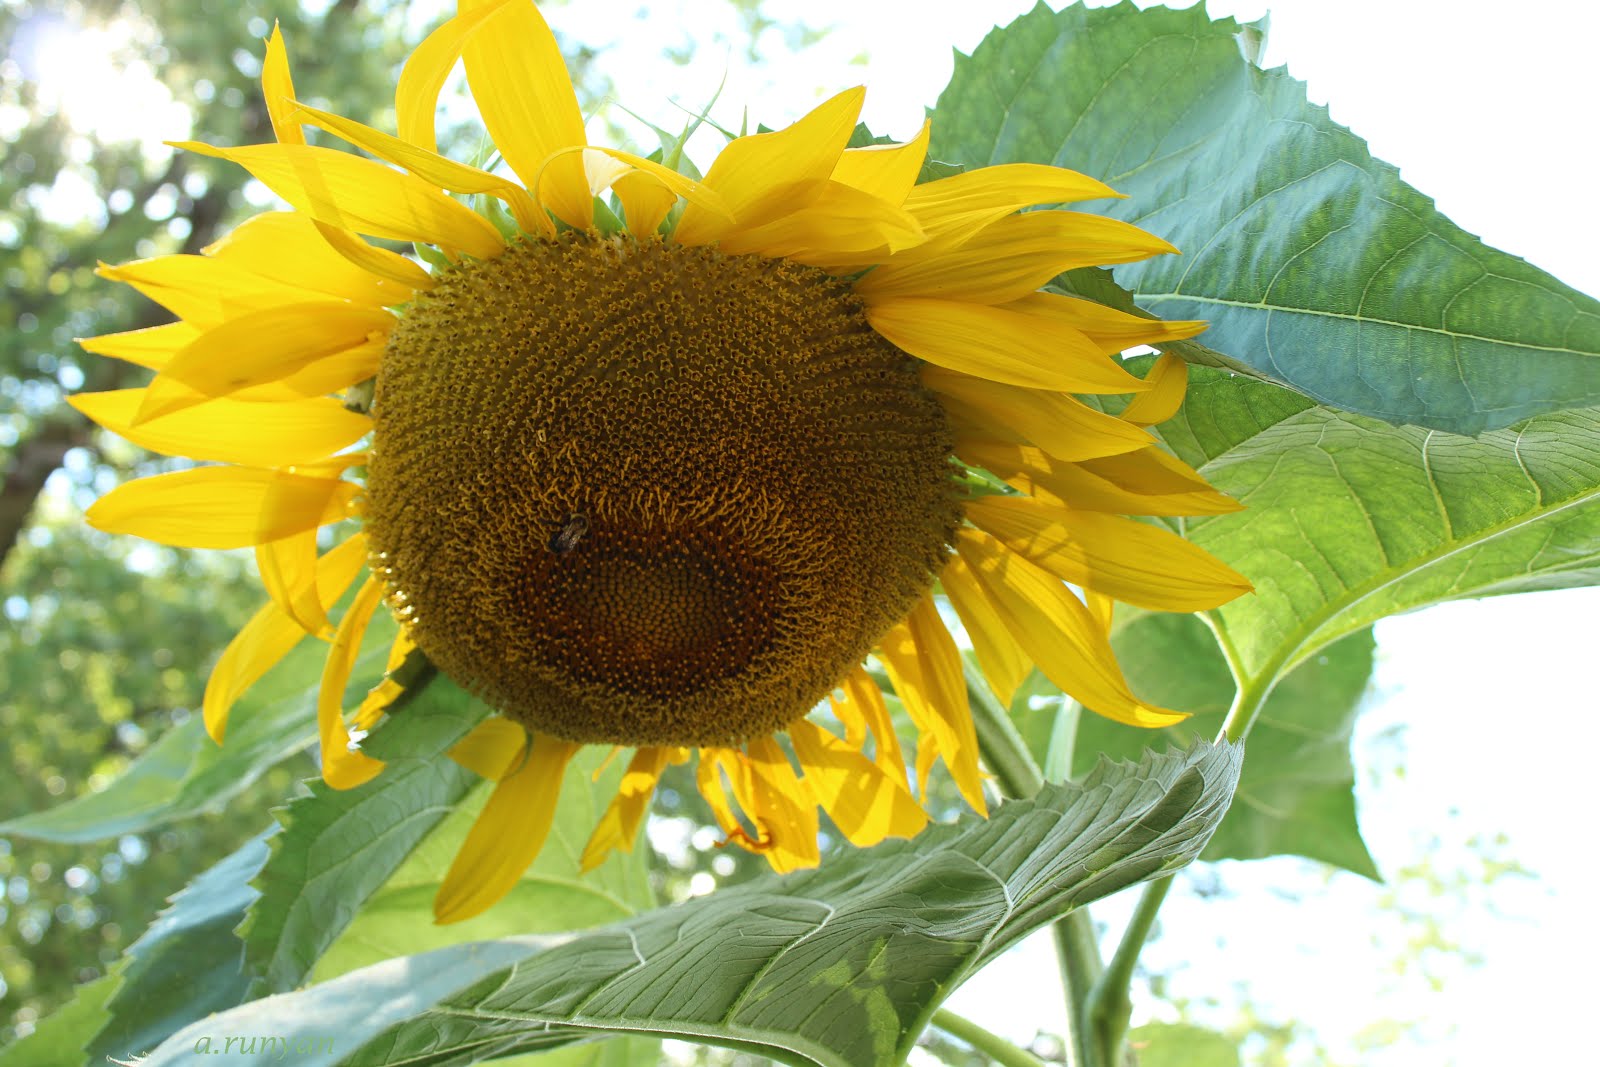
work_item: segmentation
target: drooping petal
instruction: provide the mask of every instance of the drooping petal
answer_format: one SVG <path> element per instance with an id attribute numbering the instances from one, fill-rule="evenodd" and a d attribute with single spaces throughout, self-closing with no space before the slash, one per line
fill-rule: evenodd
<path id="1" fill-rule="evenodd" d="M 205 255 L 277 283 L 336 299 L 374 307 L 398 304 L 410 300 L 415 289 L 431 286 L 433 280 L 421 267 L 394 253 L 366 246 L 373 253 L 355 261 L 333 245 L 315 220 L 301 213 L 275 211 L 255 215 L 204 249 Z M 340 229 L 352 241 L 364 244 Z M 405 267 L 394 267 L 395 260 Z"/>
<path id="2" fill-rule="evenodd" d="M 867 308 L 866 317 L 876 331 L 907 353 L 932 364 L 976 377 L 1020 387 L 1078 393 L 1130 393 L 1151 388 L 1104 355 L 1079 331 L 1047 319 L 986 305 L 927 298 L 895 298 L 875 302 Z"/>
<path id="3" fill-rule="evenodd" d="M 864 669 L 856 667 L 839 686 L 842 699 L 830 695 L 830 706 L 847 730 L 847 739 L 855 748 L 861 748 L 867 732 L 871 733 L 875 744 L 874 761 L 887 772 L 905 774 L 905 765 L 901 747 L 881 691 Z"/>
<path id="4" fill-rule="evenodd" d="M 1146 431 L 1089 407 L 1065 393 L 1019 388 L 925 364 L 919 371 L 922 382 L 938 394 L 956 426 L 958 440 L 965 438 L 1012 440 L 1020 444 L 1032 444 L 1058 459 L 1073 461 L 1128 452 L 1150 446 L 1154 442 Z"/>
<path id="5" fill-rule="evenodd" d="M 263 585 L 271 599 L 309 635 L 327 635 L 331 633 L 331 626 L 318 594 L 316 578 L 317 552 L 317 528 L 310 528 L 285 538 L 256 545 L 256 561 Z"/>
<path id="6" fill-rule="evenodd" d="M 384 584 L 377 576 L 369 576 L 345 612 L 334 635 L 321 678 L 318 702 L 318 718 L 323 780 L 332 788 L 341 790 L 353 788 L 365 783 L 382 771 L 383 763 L 353 748 L 349 731 L 343 717 L 344 692 L 373 612 L 382 599 Z"/>
<path id="7" fill-rule="evenodd" d="M 728 209 L 718 194 L 706 184 L 671 170 L 658 163 L 620 150 L 600 146 L 565 148 L 552 155 L 535 186 L 542 189 L 542 175 L 549 173 L 549 165 L 560 158 L 575 157 L 583 159 L 585 180 L 592 196 L 598 196 L 631 175 L 638 175 L 657 181 L 676 197 L 683 197 L 687 202 L 720 218 L 730 218 Z"/>
<path id="8" fill-rule="evenodd" d="M 317 230 L 326 243 L 348 262 L 377 279 L 408 294 L 417 291 L 427 291 L 437 284 L 436 279 L 416 263 L 397 253 L 371 245 L 352 232 L 312 219 Z M 391 300 L 386 303 L 400 303 L 404 300 Z"/>
<path id="9" fill-rule="evenodd" d="M 498 782 L 518 767 L 527 748 L 529 735 L 527 729 L 516 721 L 500 716 L 494 716 L 480 722 L 464 737 L 448 750 L 449 757 L 459 765 L 488 780 Z"/>
<path id="10" fill-rule="evenodd" d="M 303 128 L 291 117 L 294 92 L 285 43 L 279 26 L 275 20 L 267 46 L 262 68 L 261 85 L 265 105 L 277 142 L 287 144 L 306 144 Z"/>
<path id="11" fill-rule="evenodd" d="M 204 400 L 176 413 L 152 419 L 135 426 L 132 420 L 144 398 L 145 389 L 127 389 L 98 393 L 80 393 L 68 398 L 69 403 L 101 426 L 151 451 L 201 460 L 262 467 L 297 464 L 321 459 L 361 439 L 372 427 L 369 417 L 347 411 L 339 401 L 329 398 L 287 398 L 270 404 L 233 399 Z"/>
<path id="12" fill-rule="evenodd" d="M 566 765 L 581 746 L 534 732 L 526 760 L 515 771 L 497 783 L 485 807 L 475 821 L 445 877 L 434 903 L 435 922 L 443 925 L 464 920 L 484 912 L 508 893 L 540 852 L 552 825 Z"/>
<path id="13" fill-rule="evenodd" d="M 550 157 L 562 149 L 587 144 L 583 120 L 560 49 L 542 16 L 532 2 L 507 3 L 465 36 L 462 52 L 469 86 L 487 130 L 509 166 L 547 208 L 569 225 L 585 230 L 592 225 L 593 202 L 584 175 L 581 157 L 566 155 L 551 162 Z M 489 0 L 462 0 L 458 8 L 464 18 Z"/>
<path id="14" fill-rule="evenodd" d="M 1248 580 L 1200 548 L 1165 529 L 1120 516 L 1056 507 L 1023 497 L 984 496 L 966 503 L 966 518 L 1010 549 L 1065 581 L 1150 610 L 1189 612 L 1212 609 L 1252 589 Z"/>
<path id="15" fill-rule="evenodd" d="M 117 487 L 90 506 L 85 517 L 92 527 L 106 532 L 135 535 L 178 547 L 207 548 L 247 548 L 344 519 L 349 502 L 360 492 L 360 486 L 334 478 L 313 478 L 285 472 L 228 466 L 197 468 L 143 478 Z"/>
<path id="16" fill-rule="evenodd" d="M 913 190 L 925 159 L 932 125 L 931 120 L 926 120 L 918 134 L 912 141 L 902 144 L 884 144 L 844 150 L 831 175 L 832 180 L 855 188 L 894 205 L 903 205 Z"/>
<path id="17" fill-rule="evenodd" d="M 696 204 L 688 204 L 674 234 L 674 240 L 683 245 L 707 244 L 722 238 L 735 228 L 760 226 L 779 215 L 806 206 L 822 192 L 840 158 L 858 119 L 865 89 L 855 88 L 836 95 L 791 125 L 779 131 L 738 137 L 722 150 L 705 176 L 705 184 L 720 194 L 733 219 L 720 218 Z"/>
<path id="18" fill-rule="evenodd" d="M 402 625 L 393 642 L 386 663 L 384 677 L 368 691 L 352 717 L 357 730 L 370 730 L 388 710 L 392 704 L 402 696 L 412 681 L 400 675 L 400 670 L 408 656 L 416 646 L 409 630 Z"/>
<path id="19" fill-rule="evenodd" d="M 330 225 L 375 237 L 432 244 L 451 252 L 463 252 L 481 259 L 493 259 L 505 246 L 492 223 L 415 176 L 348 153 L 314 146 L 269 144 L 224 148 L 196 142 L 172 142 L 173 146 L 237 163 L 298 210 Z"/>
<path id="20" fill-rule="evenodd" d="M 986 681 L 1002 706 L 1009 708 L 1018 687 L 1033 668 L 1033 662 L 1013 637 L 977 582 L 963 559 L 959 555 L 950 558 L 941 574 L 941 584 L 972 642 L 975 655 Z"/>
<path id="21" fill-rule="evenodd" d="M 687 757 L 687 750 L 671 747 L 647 747 L 638 749 L 627 767 L 617 793 L 604 812 L 584 847 L 581 858 L 581 869 L 586 872 L 596 868 L 616 849 L 631 853 L 639 827 L 648 811 L 650 801 L 662 772 L 671 763 L 682 763 Z"/>
<path id="22" fill-rule="evenodd" d="M 903 767 L 895 774 L 887 773 L 857 750 L 807 719 L 800 719 L 786 728 L 808 783 L 819 802 L 849 841 L 859 847 L 870 847 L 887 837 L 912 838 L 925 827 L 929 818 L 906 787 Z"/>
<path id="23" fill-rule="evenodd" d="M 974 303 L 995 304 L 1016 300 L 1034 291 L 1063 271 L 1080 267 L 1131 262 L 1176 251 L 1169 243 L 1129 224 L 1101 216 L 1065 211 L 1037 211 L 999 219 L 954 249 L 939 241 L 909 249 L 868 273 L 855 286 L 870 304 L 893 296 L 942 296 Z"/>
<path id="24" fill-rule="evenodd" d="M 305 637 L 305 630 L 270 599 L 227 645 L 209 676 L 202 704 L 203 719 L 208 733 L 219 745 L 223 742 L 229 713 L 236 700 Z M 331 607 L 344 593 L 366 561 L 366 540 L 364 535 L 356 534 L 324 555 L 317 563 L 317 592 L 324 609 Z"/>
<path id="25" fill-rule="evenodd" d="M 957 533 L 956 548 L 1017 643 L 1055 685 L 1095 713 L 1133 726 L 1162 727 L 1183 721 L 1188 716 L 1149 704 L 1132 695 L 1104 632 L 1086 607 L 1052 574 L 1010 551 L 989 534 L 968 528 Z"/>
<path id="26" fill-rule="evenodd" d="M 1133 315 L 1110 308 L 1093 301 L 1050 292 L 1039 292 L 1028 294 L 1003 306 L 1009 309 L 1054 319 L 1082 332 L 1105 354 L 1117 353 L 1138 345 L 1149 345 L 1192 337 L 1204 331 L 1209 324 L 1202 320 L 1164 320 Z"/>
<path id="27" fill-rule="evenodd" d="M 397 84 L 395 103 L 398 133 L 403 139 L 430 152 L 437 152 L 435 121 L 439 95 L 452 69 L 462 57 L 464 39 L 510 0 L 488 0 L 475 6 L 467 7 L 432 31 L 407 58 Z"/>
<path id="28" fill-rule="evenodd" d="M 279 307 L 245 314 L 207 330 L 169 361 L 148 389 L 134 420 L 135 427 L 158 416 L 183 410 L 208 397 L 224 397 L 255 386 L 286 380 L 321 360 L 385 336 L 395 325 L 394 315 L 383 309 L 327 301 Z"/>
<path id="29" fill-rule="evenodd" d="M 932 736 L 964 800 L 980 814 L 986 814 L 975 729 L 971 717 L 959 650 L 927 595 L 880 641 L 879 654 L 895 689 L 920 733 Z"/>
<path id="30" fill-rule="evenodd" d="M 1164 422 L 1175 414 L 1183 402 L 1187 385 L 1187 364 L 1178 356 L 1167 352 L 1158 358 L 1145 379 L 1151 390 L 1134 398 L 1120 415 L 1123 420 L 1135 425 L 1148 426 Z"/>
<path id="31" fill-rule="evenodd" d="M 696 783 L 698 791 L 707 804 L 727 841 L 734 840 L 735 836 L 747 837 L 734 809 L 723 783 L 722 772 L 726 771 L 730 781 L 737 780 L 741 765 L 734 750 L 712 747 L 701 747 L 696 768 Z"/>
<path id="32" fill-rule="evenodd" d="M 905 203 L 931 236 L 959 241 L 999 219 L 1028 206 L 1056 204 L 1106 197 L 1123 197 L 1096 179 L 1063 168 L 1031 163 L 991 165 L 922 184 L 909 191 Z"/>
<path id="33" fill-rule="evenodd" d="M 478 168 L 456 162 L 438 154 L 350 119 L 302 104 L 297 104 L 297 115 L 382 159 L 398 165 L 431 184 L 458 193 L 484 193 L 505 201 L 522 230 L 554 235 L 554 227 L 522 186 Z"/>
<path id="34" fill-rule="evenodd" d="M 818 834 L 820 827 L 815 798 L 796 774 L 781 747 L 772 738 L 757 738 L 746 743 L 746 765 L 749 769 L 748 794 L 740 795 L 740 802 L 762 835 L 755 848 L 762 853 L 776 872 L 783 873 L 816 866 L 820 860 Z"/>

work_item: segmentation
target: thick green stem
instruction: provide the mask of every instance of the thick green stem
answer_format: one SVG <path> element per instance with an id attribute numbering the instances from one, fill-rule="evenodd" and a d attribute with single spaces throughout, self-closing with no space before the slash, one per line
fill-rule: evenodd
<path id="1" fill-rule="evenodd" d="M 931 1021 L 938 1028 L 968 1044 L 1005 1067 L 1045 1067 L 1043 1061 L 995 1034 L 960 1016 L 942 1008 L 935 1011 Z"/>
<path id="2" fill-rule="evenodd" d="M 1134 912 L 1108 965 L 1094 983 L 1085 1000 L 1082 1026 L 1090 1045 L 1087 1067 L 1114 1067 L 1122 1061 L 1123 1045 L 1131 1013 L 1130 989 L 1137 961 L 1153 927 L 1158 913 L 1171 887 L 1172 876 L 1145 885 Z M 1230 653 L 1230 666 L 1235 666 L 1236 694 L 1216 743 L 1240 741 L 1246 737 L 1272 686 L 1255 684 L 1242 678 Z"/>
<path id="3" fill-rule="evenodd" d="M 981 675 L 968 664 L 966 678 L 969 701 L 983 759 L 995 775 L 1004 796 L 1018 798 L 1033 796 L 1044 784 L 1044 777 L 1006 710 L 995 699 Z M 1087 909 L 1079 907 L 1057 921 L 1054 930 L 1064 989 L 1069 1028 L 1068 1041 L 1068 1067 L 1091 1067 L 1084 1009 L 1102 968 L 1097 941 Z"/>
<path id="4" fill-rule="evenodd" d="M 1145 884 L 1133 914 L 1105 971 L 1090 991 L 1085 1006 L 1085 1027 L 1092 1045 L 1090 1062 L 1097 1067 L 1113 1067 L 1122 1061 L 1122 1051 L 1131 1015 L 1130 989 L 1136 964 L 1155 922 L 1159 910 L 1172 884 L 1172 876 Z"/>

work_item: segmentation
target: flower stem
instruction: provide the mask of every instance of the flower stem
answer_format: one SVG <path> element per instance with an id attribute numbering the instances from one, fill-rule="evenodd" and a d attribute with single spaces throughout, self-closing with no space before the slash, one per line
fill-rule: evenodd
<path id="1" fill-rule="evenodd" d="M 1003 794 L 1011 799 L 1032 796 L 1044 785 L 1043 775 L 1006 710 L 999 705 L 981 674 L 968 664 L 965 671 L 969 702 L 983 759 L 994 773 Z M 1054 933 L 1065 996 L 1068 1025 L 1068 1062 L 1071 1067 L 1091 1067 L 1085 1010 L 1091 992 L 1101 974 L 1102 964 L 1092 923 L 1087 908 L 1076 908 L 1055 922 Z"/>
<path id="2" fill-rule="evenodd" d="M 1045 1067 L 1043 1061 L 995 1034 L 948 1010 L 941 1008 L 935 1011 L 931 1021 L 938 1028 L 968 1044 L 1004 1067 Z"/>
<path id="3" fill-rule="evenodd" d="M 1107 967 L 1089 992 L 1084 1005 L 1084 1026 L 1092 1045 L 1090 1062 L 1097 1067 L 1113 1067 L 1121 1062 L 1123 1046 L 1131 1015 L 1130 988 L 1137 961 L 1152 929 L 1158 912 L 1172 885 L 1172 875 L 1144 885 L 1134 912 Z"/>

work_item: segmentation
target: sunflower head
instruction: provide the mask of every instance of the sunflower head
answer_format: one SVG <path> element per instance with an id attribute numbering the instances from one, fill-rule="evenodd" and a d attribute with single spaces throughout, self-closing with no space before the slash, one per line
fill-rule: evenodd
<path id="1" fill-rule="evenodd" d="M 513 243 L 497 259 L 455 267 L 413 304 L 391 334 L 378 376 L 365 524 L 391 606 L 430 660 L 527 727 L 574 741 L 628 745 L 735 745 L 778 730 L 823 697 L 926 592 L 961 518 L 949 471 L 954 438 L 943 408 L 918 379 L 916 362 L 873 331 L 849 282 L 813 266 L 629 236 L 607 238 L 570 231 L 557 238 Z"/>
<path id="2" fill-rule="evenodd" d="M 627 152 L 590 145 L 554 39 L 530 0 L 465 0 L 408 61 L 397 88 L 395 134 L 296 103 L 282 38 L 269 40 L 262 83 L 277 142 L 236 148 L 184 146 L 243 165 L 291 207 L 252 218 L 200 256 L 164 256 L 105 270 L 169 307 L 173 324 L 86 340 L 86 348 L 154 369 L 148 387 L 74 398 L 99 423 L 156 450 L 216 463 L 123 485 L 90 510 L 94 525 L 187 546 L 255 548 L 269 601 L 222 654 L 205 693 L 205 722 L 220 742 L 233 701 L 307 634 L 330 642 L 318 711 L 325 780 L 358 787 L 383 771 L 350 737 L 379 723 L 421 654 L 497 710 L 450 753 L 496 784 L 439 893 L 441 922 L 486 909 L 515 883 L 545 840 L 565 763 L 583 743 L 634 748 L 621 788 L 583 853 L 586 867 L 631 844 L 664 768 L 697 757 L 696 782 L 729 840 L 765 854 L 780 871 L 816 863 L 819 807 L 855 845 L 920 831 L 929 770 L 942 761 L 973 808 L 986 808 L 959 636 L 1003 703 L 1034 668 L 1095 712 L 1145 726 L 1179 719 L 1130 692 L 1107 642 L 1114 600 L 1182 612 L 1215 606 L 1249 587 L 1236 573 L 1141 516 L 1221 514 L 1237 507 L 1159 446 L 1145 428 L 1176 411 L 1184 390 L 1183 364 L 1165 356 L 1140 380 L 1112 358 L 1122 348 L 1194 335 L 1203 323 L 1166 323 L 1040 289 L 1062 271 L 1175 251 L 1128 223 L 1051 206 L 1115 194 L 1097 181 L 1057 167 L 995 166 L 919 184 L 930 129 L 906 143 L 849 149 L 863 91 L 841 93 L 785 129 L 733 139 L 699 180 Z M 506 169 L 491 172 L 440 156 L 433 134 L 438 91 L 459 59 Z M 385 679 L 350 713 L 342 698 L 367 622 L 385 601 L 401 625 Z M 917 736 L 915 790 L 885 696 L 862 665 L 879 664 Z M 363 237 L 431 245 L 432 271 Z M 350 142 L 374 159 L 307 144 L 306 124 Z M 468 204 L 489 198 L 516 224 L 513 237 Z M 318 531 L 350 517 L 360 531 L 327 549 Z M 1077 396 L 1121 393 L 1133 397 L 1115 416 Z M 368 571 L 342 613 L 333 606 Z"/>

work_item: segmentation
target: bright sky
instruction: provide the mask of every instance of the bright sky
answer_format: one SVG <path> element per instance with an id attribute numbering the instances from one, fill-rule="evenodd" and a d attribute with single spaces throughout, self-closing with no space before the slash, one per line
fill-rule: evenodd
<path id="1" fill-rule="evenodd" d="M 1188 891 L 1173 894 L 1150 963 L 1177 971 L 1172 991 L 1189 997 L 1222 996 L 1242 981 L 1270 1017 L 1308 1022 L 1343 1060 L 1375 1065 L 1568 1062 L 1562 1024 L 1581 1019 L 1578 982 L 1565 980 L 1599 944 L 1575 813 L 1588 806 L 1581 769 L 1548 770 L 1548 761 L 1578 748 L 1600 703 L 1592 683 L 1594 619 L 1600 618 L 1600 589 L 1447 606 L 1382 624 L 1377 693 L 1356 743 L 1362 824 L 1381 869 L 1396 872 L 1436 845 L 1438 867 L 1448 875 L 1470 864 L 1469 838 L 1507 835 L 1496 855 L 1515 858 L 1539 875 L 1428 902 L 1450 937 L 1483 957 L 1482 966 L 1466 967 L 1447 954 L 1437 965 L 1445 984 L 1436 993 L 1423 976 L 1388 973 L 1413 928 L 1382 902 L 1386 890 L 1346 874 L 1330 879 L 1296 861 L 1225 865 L 1220 874 L 1237 898 L 1201 900 Z M 1514 5 L 1467 0 L 1287 0 L 1274 4 L 1266 60 L 1309 82 L 1309 93 L 1465 228 L 1590 292 L 1600 292 L 1600 212 L 1594 209 L 1593 45 L 1600 37 L 1600 6 L 1585 0 L 1520 0 Z M 623 104 L 667 127 L 681 121 L 667 98 L 698 108 L 729 75 L 716 117 L 733 125 L 747 101 L 753 121 L 778 126 L 849 84 L 870 86 L 865 120 L 878 132 L 909 137 L 949 77 L 952 45 L 969 52 L 988 30 L 1033 6 L 1026 0 L 990 0 L 982 4 L 912 0 L 767 0 L 767 15 L 833 29 L 824 41 L 796 56 L 771 32 L 759 68 L 742 61 L 743 34 L 723 0 L 640 0 L 641 18 L 618 17 L 625 5 L 573 3 L 549 8 L 550 21 L 566 36 L 596 48 Z M 1048 943 L 1035 940 L 958 992 L 952 1007 L 1019 1040 L 1061 1025 L 1059 993 Z M 138 125 L 152 142 L 189 135 L 163 91 L 121 76 L 116 93 L 94 80 L 81 42 L 50 43 L 73 61 L 45 65 L 73 74 L 54 89 L 81 128 Z M 1427 1020 L 1417 1043 L 1359 1052 L 1353 1042 L 1368 1021 L 1390 1017 Z M 663 61 L 660 49 L 692 34 L 703 44 L 691 67 Z M 1262 0 L 1214 0 L 1211 13 L 1255 20 L 1267 9 Z M 1136 1019 L 1162 1014 L 1147 1000 L 1136 1007 Z M 1529 1005 L 1538 983 L 1536 1019 L 1512 1007 Z M 58 209 L 71 212 L 72 188 L 62 188 Z M 1113 902 L 1101 917 L 1118 920 L 1127 908 Z"/>

